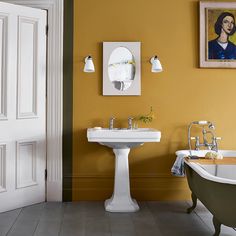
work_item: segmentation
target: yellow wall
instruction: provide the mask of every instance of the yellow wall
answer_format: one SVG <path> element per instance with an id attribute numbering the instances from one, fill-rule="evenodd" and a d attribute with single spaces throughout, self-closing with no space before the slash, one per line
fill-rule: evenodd
<path id="1" fill-rule="evenodd" d="M 109 0 L 90 1 L 86 0 L 74 0 L 74 75 L 73 90 L 74 94 L 73 107 L 73 200 L 87 200 L 104 199 L 112 193 L 113 184 L 114 160 L 112 150 L 95 143 L 88 143 L 85 130 L 89 127 L 100 126 L 107 127 L 110 116 L 116 117 L 115 125 L 126 127 L 128 117 L 147 113 L 152 105 L 157 117 L 149 126 L 162 131 L 162 138 L 160 143 L 147 143 L 143 146 L 131 150 L 130 157 L 130 169 L 132 193 L 135 198 L 144 200 L 173 199 L 188 199 L 189 195 L 186 179 L 171 177 L 170 169 L 175 159 L 174 151 L 187 148 L 187 125 L 194 120 L 209 120 L 215 122 L 217 130 L 217 135 L 223 137 L 219 147 L 226 149 L 234 149 L 236 145 L 236 95 L 235 91 L 236 85 L 235 69 L 198 69 L 199 51 L 199 33 L 198 1 L 194 0 L 184 0 L 172 1 L 160 0 L 121 0 L 117 1 Z M 102 41 L 141 41 L 142 95 L 126 97 L 108 96 L 102 96 Z M 164 72 L 156 74 L 150 72 L 149 58 L 156 53 L 163 64 Z M 83 73 L 84 59 L 89 53 L 93 56 L 96 69 L 95 73 Z"/>

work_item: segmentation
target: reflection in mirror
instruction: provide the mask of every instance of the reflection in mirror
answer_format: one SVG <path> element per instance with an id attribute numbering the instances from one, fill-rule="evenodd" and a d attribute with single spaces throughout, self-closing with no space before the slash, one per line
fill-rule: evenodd
<path id="1" fill-rule="evenodd" d="M 109 59 L 108 64 L 108 72 L 109 78 L 114 87 L 115 88 L 120 91 L 124 91 L 128 89 L 131 85 L 134 79 L 135 75 L 135 62 L 134 57 L 130 51 L 125 47 L 116 47 L 112 52 Z"/>

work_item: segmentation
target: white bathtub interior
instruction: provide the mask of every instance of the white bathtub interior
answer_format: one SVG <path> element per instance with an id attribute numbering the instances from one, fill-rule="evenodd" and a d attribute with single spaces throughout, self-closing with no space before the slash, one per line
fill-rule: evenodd
<path id="1" fill-rule="evenodd" d="M 236 165 L 206 165 L 200 164 L 200 166 L 210 174 L 219 177 L 229 179 L 236 180 Z"/>

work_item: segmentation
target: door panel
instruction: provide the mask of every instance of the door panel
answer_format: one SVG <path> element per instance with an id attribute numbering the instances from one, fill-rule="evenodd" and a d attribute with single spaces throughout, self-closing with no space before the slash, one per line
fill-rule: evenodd
<path id="1" fill-rule="evenodd" d="M 6 70 L 6 64 L 5 66 L 6 60 L 6 50 L 7 34 L 7 30 L 6 32 L 7 26 L 7 16 L 0 13 L 0 120 L 8 118 L 7 117 L 7 106 L 6 101 L 7 103 L 6 92 L 6 77 L 7 79 Z"/>
<path id="2" fill-rule="evenodd" d="M 37 42 L 38 36 L 38 22 L 34 18 L 18 17 L 18 58 L 17 65 L 18 69 L 17 78 L 17 85 L 18 97 L 17 101 L 18 109 L 18 114 L 17 118 L 32 118 L 37 116 L 37 70 L 37 56 L 38 40 Z"/>
<path id="3" fill-rule="evenodd" d="M 0 144 L 0 174 L 1 172 L 0 177 L 0 192 L 2 192 L 6 191 L 6 170 L 5 172 L 6 168 L 6 144 Z"/>
<path id="4" fill-rule="evenodd" d="M 16 165 L 16 172 L 17 170 L 16 177 L 16 187 L 17 189 L 31 186 L 37 184 L 36 175 L 36 145 L 37 145 L 36 141 L 20 141 L 22 142 L 17 142 Z"/>
<path id="5" fill-rule="evenodd" d="M 46 22 L 46 11 L 4 3 L 0 3 L 0 7 L 1 11 L 0 16 L 0 212 L 1 212 L 28 205 L 45 201 L 45 181 L 44 176 L 46 165 L 46 85 L 46 36 L 45 32 Z"/>

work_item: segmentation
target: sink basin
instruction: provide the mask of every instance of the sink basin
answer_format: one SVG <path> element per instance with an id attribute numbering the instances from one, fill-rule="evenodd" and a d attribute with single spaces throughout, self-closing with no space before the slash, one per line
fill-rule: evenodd
<path id="1" fill-rule="evenodd" d="M 141 145 L 146 142 L 160 142 L 161 136 L 161 132 L 157 130 L 149 128 L 127 129 L 118 129 L 96 128 L 88 128 L 87 131 L 87 137 L 89 142 L 97 142 L 108 147 L 112 148 L 116 159 L 115 166 L 114 190 L 110 199 L 105 200 L 105 209 L 110 212 L 134 212 L 139 210 L 139 207 L 135 199 L 132 199 L 130 193 L 129 170 L 128 156 L 131 148 Z"/>
<path id="2" fill-rule="evenodd" d="M 99 129 L 93 128 L 89 128 L 87 131 L 87 135 L 89 143 L 90 142 L 97 142 L 103 145 L 107 146 L 111 148 L 130 148 L 135 147 L 141 145 L 145 142 L 160 142 L 161 134 L 161 132 L 154 129 L 149 128 L 127 129 L 109 129 L 105 128 Z"/>

